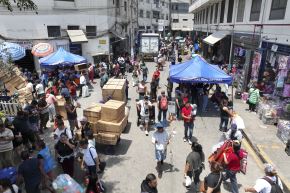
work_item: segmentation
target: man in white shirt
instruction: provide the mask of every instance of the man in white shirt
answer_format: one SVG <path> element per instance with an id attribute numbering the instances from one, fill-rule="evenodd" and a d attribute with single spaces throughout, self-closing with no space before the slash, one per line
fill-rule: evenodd
<path id="1" fill-rule="evenodd" d="M 31 93 L 33 95 L 34 90 L 33 85 L 30 80 L 26 79 L 25 82 L 26 82 L 26 86 L 25 89 L 26 87 L 26 92 L 29 93 Z"/>
<path id="2" fill-rule="evenodd" d="M 42 84 L 40 80 L 38 80 L 37 83 L 36 88 L 35 86 L 36 93 L 38 97 L 43 95 L 45 93 L 44 90 L 43 84 Z"/>
<path id="3" fill-rule="evenodd" d="M 62 121 L 58 121 L 60 122 L 57 122 L 58 127 L 54 132 L 54 138 L 57 142 L 59 140 L 62 133 L 65 133 L 67 135 L 68 139 L 72 139 L 73 138 L 72 133 L 70 129 L 64 126 L 64 122 Z"/>
<path id="4" fill-rule="evenodd" d="M 12 131 L 10 129 L 6 128 L 1 118 L 0 121 L 0 168 L 4 168 L 13 166 L 13 145 L 12 141 L 14 140 L 14 136 Z"/>
<path id="5" fill-rule="evenodd" d="M 264 173 L 265 171 L 265 177 L 261 178 L 259 178 L 254 186 L 255 187 L 245 188 L 245 192 L 260 193 L 271 193 L 272 185 L 270 185 L 274 183 L 276 188 L 276 192 L 283 192 L 283 187 L 282 183 L 280 179 L 277 175 L 277 172 L 273 165 L 269 164 L 265 164 Z M 277 190 L 278 189 L 280 190 Z"/>
<path id="6" fill-rule="evenodd" d="M 148 96 L 144 96 L 144 100 L 142 100 L 138 101 L 137 105 L 137 109 L 140 113 L 142 123 L 145 123 L 145 135 L 148 136 L 149 117 L 150 113 L 149 112 L 150 110 L 148 109 L 152 107 L 151 101 L 150 103 Z"/>
<path id="7" fill-rule="evenodd" d="M 81 74 L 80 79 L 80 90 L 79 97 L 82 97 L 82 87 L 87 84 L 85 75 L 85 71 L 84 70 Z"/>
<path id="8" fill-rule="evenodd" d="M 163 161 L 166 159 L 167 147 L 168 143 L 169 145 L 169 136 L 167 132 L 167 131 L 164 130 L 164 126 L 161 123 L 157 123 L 156 125 L 157 131 L 155 131 L 152 137 L 152 142 L 155 146 L 155 156 L 157 163 L 157 169 L 160 174 L 161 170 L 161 165 L 163 165 Z"/>
<path id="9" fill-rule="evenodd" d="M 100 171 L 99 164 L 100 164 L 98 155 L 96 151 L 95 147 L 90 144 L 89 144 L 87 139 L 82 139 L 80 142 L 80 146 L 83 150 L 83 157 L 82 168 L 84 168 L 84 164 L 87 166 L 89 173 L 90 176 L 95 175 L 96 175 L 97 171 Z"/>

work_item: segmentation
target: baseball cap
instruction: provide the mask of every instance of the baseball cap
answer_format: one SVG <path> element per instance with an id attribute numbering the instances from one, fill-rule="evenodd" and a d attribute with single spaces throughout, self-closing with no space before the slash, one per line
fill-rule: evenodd
<path id="1" fill-rule="evenodd" d="M 163 124 L 161 123 L 156 123 L 155 126 L 157 129 L 162 128 L 164 128 Z"/>
<path id="2" fill-rule="evenodd" d="M 81 122 L 87 122 L 87 118 L 86 117 L 82 117 L 78 120 Z"/>
<path id="3" fill-rule="evenodd" d="M 276 174 L 277 172 L 274 166 L 268 163 L 266 165 L 265 163 L 265 168 L 264 169 L 265 173 L 269 173 Z"/>

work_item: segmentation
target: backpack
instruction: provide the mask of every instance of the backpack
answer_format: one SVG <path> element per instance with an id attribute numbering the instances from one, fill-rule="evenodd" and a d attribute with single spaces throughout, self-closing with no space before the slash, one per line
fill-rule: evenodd
<path id="1" fill-rule="evenodd" d="M 261 178 L 268 182 L 271 186 L 271 190 L 270 193 L 283 193 L 283 191 L 279 185 L 278 182 L 278 177 L 276 177 L 276 182 L 272 181 L 272 180 L 265 176 L 264 178 Z"/>
<path id="2" fill-rule="evenodd" d="M 167 110 L 168 108 L 168 101 L 166 96 L 164 97 L 162 96 L 160 100 L 160 109 L 163 110 Z"/>

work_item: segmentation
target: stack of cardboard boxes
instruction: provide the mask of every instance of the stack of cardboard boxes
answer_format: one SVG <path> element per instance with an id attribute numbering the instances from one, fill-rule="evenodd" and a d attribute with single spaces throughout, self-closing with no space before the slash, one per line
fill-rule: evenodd
<path id="1" fill-rule="evenodd" d="M 56 104 L 55 105 L 55 109 L 57 114 L 59 114 L 64 118 L 62 119 L 67 120 L 67 113 L 65 107 L 65 99 L 61 96 L 56 96 L 57 100 Z"/>
<path id="2" fill-rule="evenodd" d="M 84 110 L 84 116 L 87 117 L 89 122 L 91 123 L 94 134 L 96 141 L 97 142 L 101 144 L 112 145 L 116 145 L 118 140 L 119 139 L 121 134 L 124 130 L 126 127 L 128 119 L 129 111 L 125 106 L 125 102 L 114 100 L 109 100 L 109 101 L 102 105 L 97 104 Z"/>
<path id="3" fill-rule="evenodd" d="M 126 101 L 125 86 L 126 88 L 126 80 L 124 79 L 109 79 L 107 83 L 106 83 L 102 89 L 102 95 L 104 100 L 111 99 L 121 101 Z"/>

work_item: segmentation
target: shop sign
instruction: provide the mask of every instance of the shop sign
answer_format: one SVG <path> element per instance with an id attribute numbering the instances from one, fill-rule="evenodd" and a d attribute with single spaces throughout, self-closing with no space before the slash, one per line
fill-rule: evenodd
<path id="1" fill-rule="evenodd" d="M 107 44 L 106 41 L 107 40 L 101 39 L 99 40 L 99 44 L 106 45 Z"/>
<path id="2" fill-rule="evenodd" d="M 271 48 L 271 51 L 276 52 L 277 52 L 278 48 L 278 45 L 273 44 Z"/>

